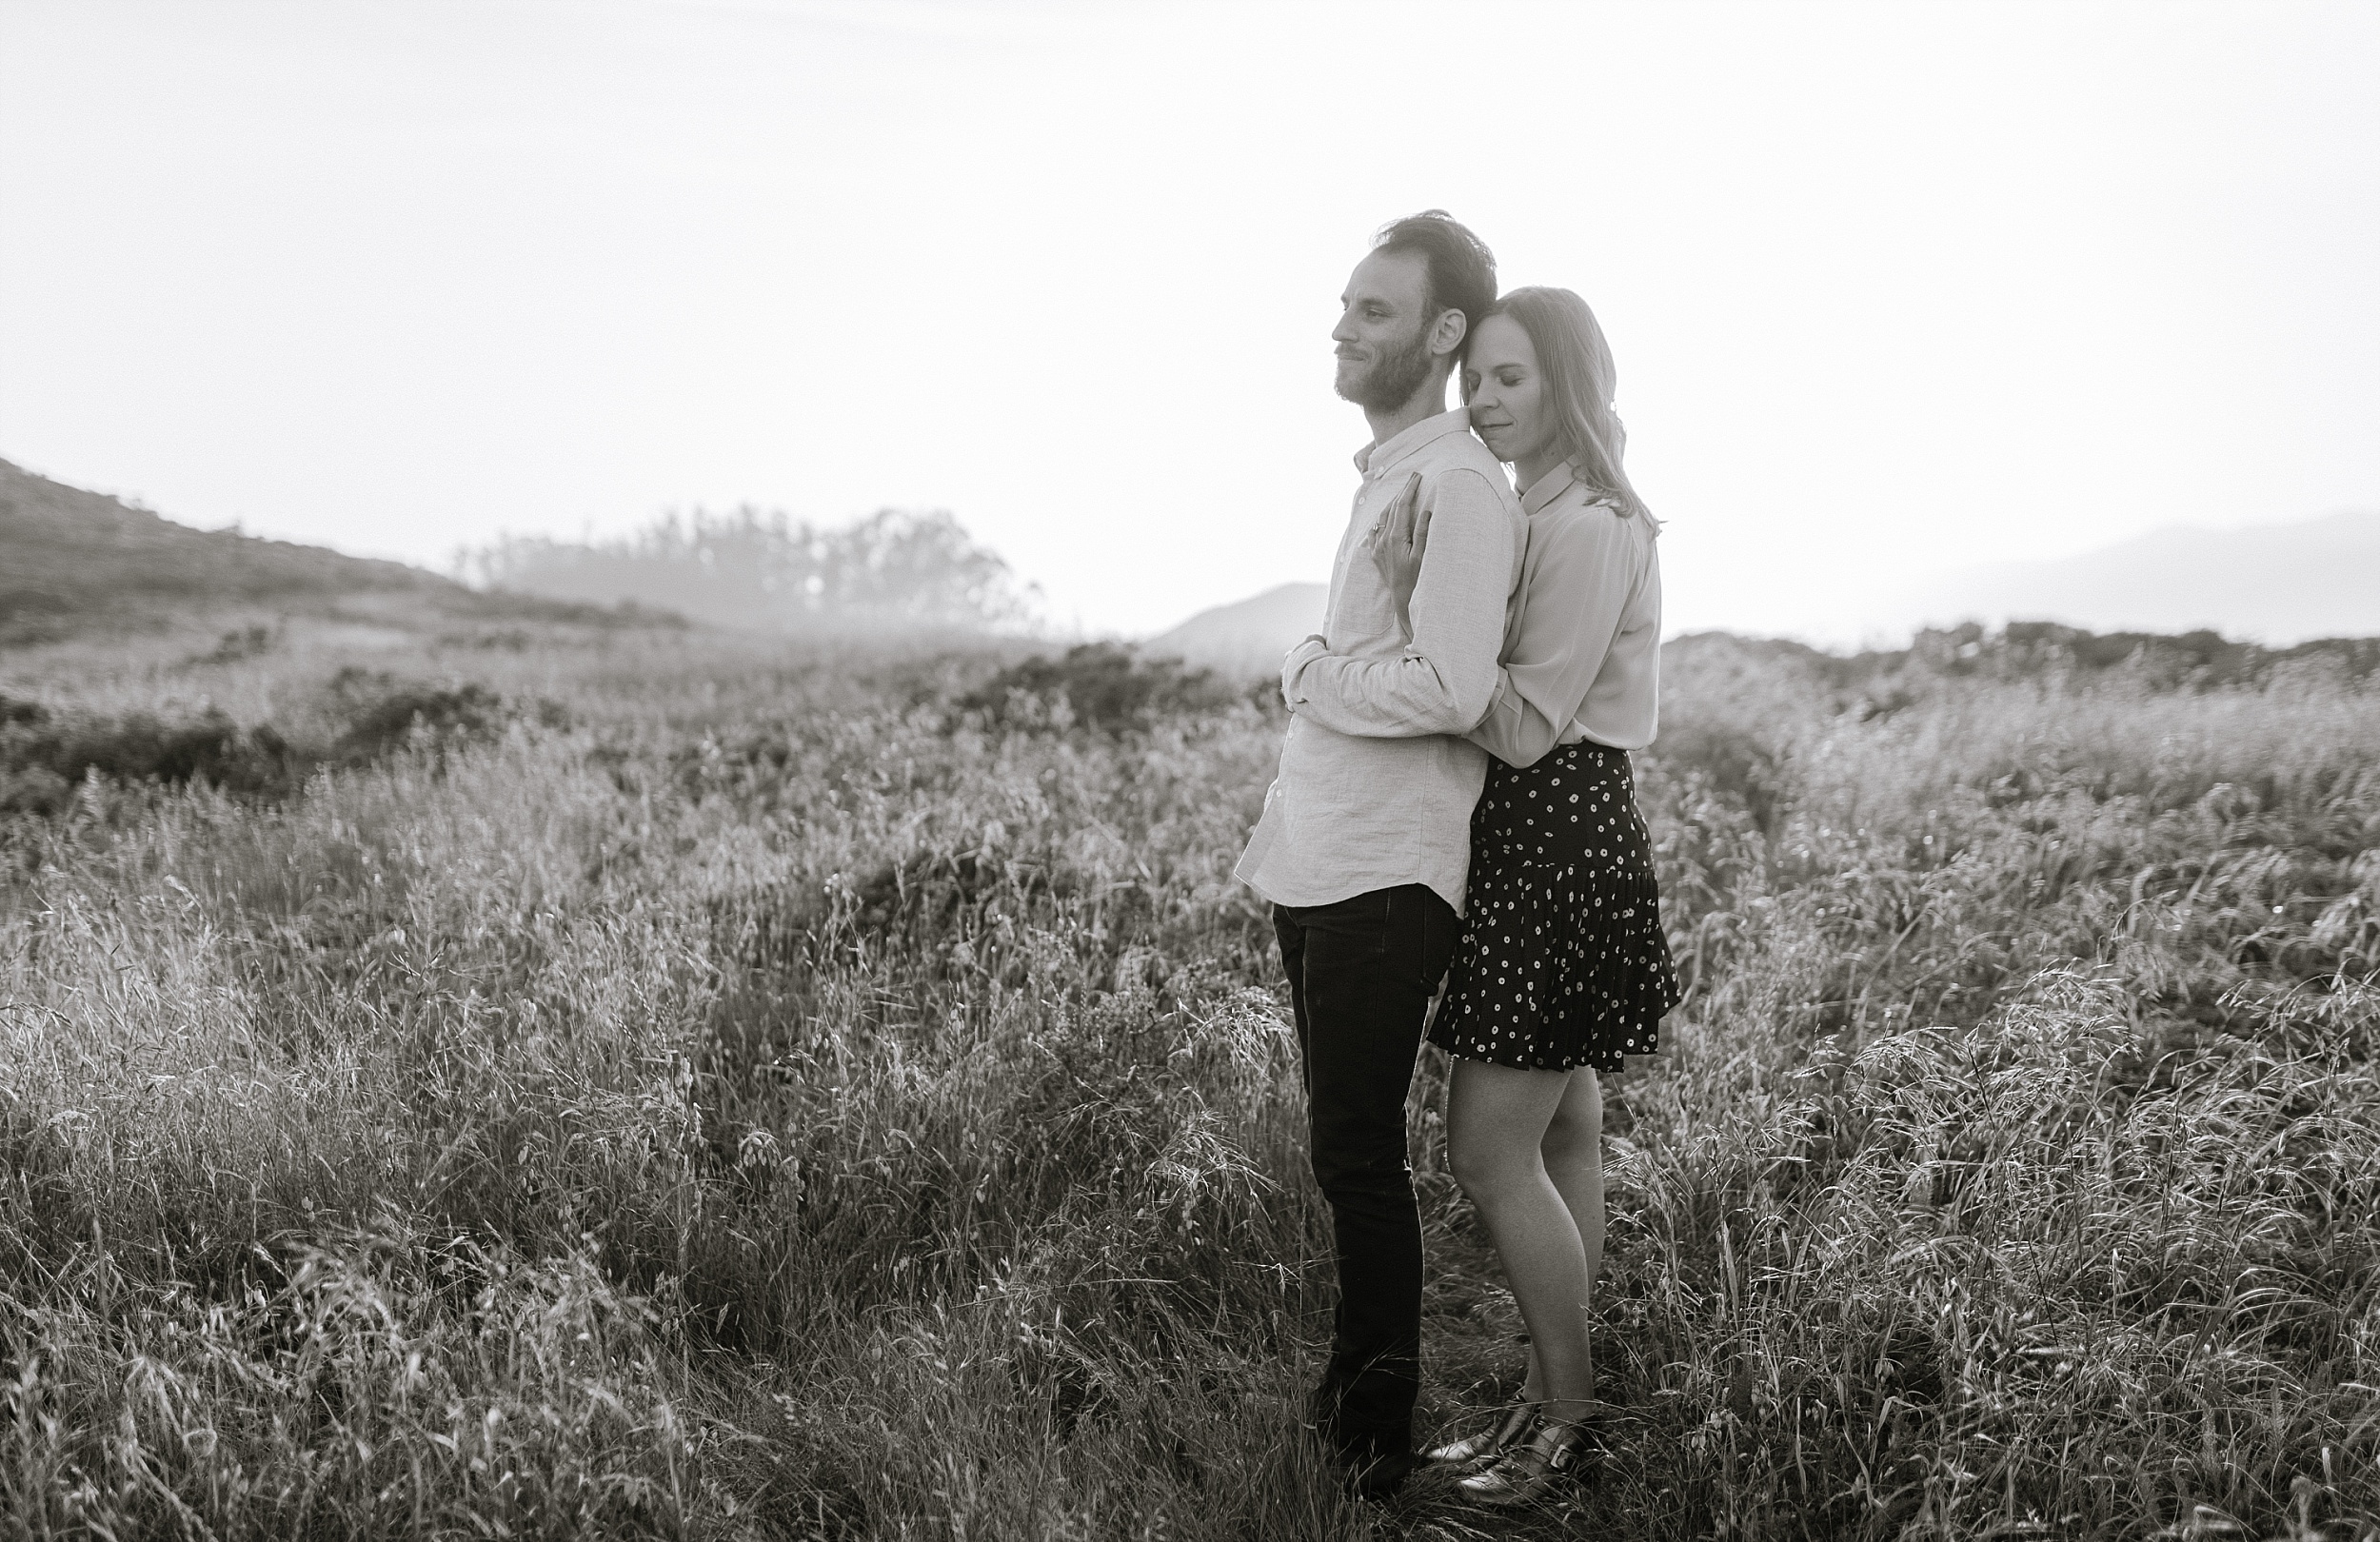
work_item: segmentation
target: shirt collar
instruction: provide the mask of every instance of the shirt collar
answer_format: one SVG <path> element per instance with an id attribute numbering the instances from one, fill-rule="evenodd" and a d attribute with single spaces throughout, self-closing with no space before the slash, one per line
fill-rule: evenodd
<path id="1" fill-rule="evenodd" d="M 1451 433 L 1470 431 L 1469 408 L 1462 407 L 1422 420 L 1398 433 L 1386 442 L 1368 445 L 1354 456 L 1356 467 L 1367 476 L 1386 470 L 1429 444 Z"/>
<path id="2" fill-rule="evenodd" d="M 1551 504 L 1573 485 L 1576 480 L 1571 465 L 1565 462 L 1537 479 L 1521 495 L 1521 505 L 1526 513 L 1534 515 Z"/>

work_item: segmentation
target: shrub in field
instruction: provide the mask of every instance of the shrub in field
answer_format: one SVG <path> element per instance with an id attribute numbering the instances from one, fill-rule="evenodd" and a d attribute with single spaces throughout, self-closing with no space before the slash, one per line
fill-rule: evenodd
<path id="1" fill-rule="evenodd" d="M 347 725 L 330 746 L 330 756 L 348 762 L 369 761 L 402 747 L 418 733 L 447 741 L 484 737 L 502 723 L 506 705 L 496 693 L 473 682 L 446 688 L 396 681 L 387 675 L 348 666 L 331 680 L 327 692 L 343 710 Z"/>
<path id="2" fill-rule="evenodd" d="M 124 781 L 160 781 L 173 786 L 198 781 L 231 792 L 266 796 L 285 795 L 306 771 L 307 759 L 268 724 L 246 730 L 220 712 L 209 711 L 193 720 L 171 724 L 136 712 L 115 720 L 79 721 L 44 716 L 0 726 L 0 813 L 50 814 L 66 806 L 77 783 L 89 775 Z"/>
<path id="3" fill-rule="evenodd" d="M 10 702 L 0 719 L 0 813 L 54 814 L 65 808 L 87 777 L 123 784 L 203 785 L 242 798 L 274 800 L 288 798 L 321 765 L 367 765 L 420 741 L 448 746 L 485 738 L 498 730 L 512 711 L 498 694 L 475 682 L 446 688 L 398 681 L 388 675 L 348 667 L 334 676 L 324 694 L 340 727 L 326 739 L 293 741 L 269 722 L 243 726 L 216 708 L 175 722 L 143 711 L 112 716 L 54 713 L 35 703 Z M 559 712 L 548 703 L 539 714 L 548 726 L 561 724 Z"/>
<path id="4" fill-rule="evenodd" d="M 193 665 L 219 665 L 233 664 L 267 654 L 281 644 L 282 639 L 278 628 L 262 623 L 251 623 L 246 627 L 225 632 L 214 648 L 188 661 Z"/>
<path id="5" fill-rule="evenodd" d="M 1004 669 L 959 700 L 961 710 L 977 715 L 991 728 L 1081 726 L 1109 733 L 1143 728 L 1164 717 L 1220 710 L 1243 699 L 1246 693 L 1206 671 L 1172 659 L 1142 660 L 1130 647 L 1105 642 L 1076 645 L 1057 660 L 1038 655 Z"/>

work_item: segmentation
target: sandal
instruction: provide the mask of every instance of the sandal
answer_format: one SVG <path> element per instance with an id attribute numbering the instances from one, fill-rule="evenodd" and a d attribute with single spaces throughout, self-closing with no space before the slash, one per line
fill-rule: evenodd
<path id="1" fill-rule="evenodd" d="M 1517 1398 L 1492 1426 L 1473 1435 L 1438 1447 L 1427 1453 L 1426 1459 L 1432 1463 L 1473 1466 L 1495 1456 L 1510 1445 L 1525 1436 L 1536 1420 L 1536 1404 Z"/>
<path id="2" fill-rule="evenodd" d="M 1485 1504 L 1504 1506 L 1526 1504 L 1541 1498 L 1559 1482 L 1589 1468 L 1601 1449 L 1588 1423 L 1549 1420 L 1530 1410 L 1531 1426 L 1525 1433 L 1506 1443 L 1491 1465 L 1459 1480 L 1457 1487 L 1466 1496 Z"/>

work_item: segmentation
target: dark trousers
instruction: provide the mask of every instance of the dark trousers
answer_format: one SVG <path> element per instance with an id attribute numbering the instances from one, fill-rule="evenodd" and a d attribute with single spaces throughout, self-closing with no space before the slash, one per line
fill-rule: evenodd
<path id="1" fill-rule="evenodd" d="M 1452 959 L 1460 925 L 1450 905 L 1428 887 L 1416 883 L 1309 907 L 1275 906 L 1274 920 L 1291 993 L 1309 1108 L 1310 1159 L 1333 1218 L 1339 1286 L 1332 1354 L 1316 1400 L 1323 1431 L 1341 1445 L 1403 1453 L 1410 1448 L 1412 1415 L 1419 1387 L 1419 1327 L 1422 1265 L 1420 1226 L 1408 1158 L 1405 1107 L 1429 999 Z"/>

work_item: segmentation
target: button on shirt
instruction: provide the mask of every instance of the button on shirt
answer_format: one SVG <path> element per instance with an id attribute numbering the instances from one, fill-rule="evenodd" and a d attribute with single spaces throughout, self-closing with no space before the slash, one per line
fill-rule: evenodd
<path id="1" fill-rule="evenodd" d="M 1497 687 L 1499 653 L 1524 551 L 1523 519 L 1500 465 L 1471 433 L 1466 410 L 1427 419 L 1357 456 L 1363 480 L 1334 563 L 1324 642 L 1304 643 L 1284 662 L 1284 688 L 1294 714 L 1263 814 L 1235 872 L 1262 897 L 1288 907 L 1325 904 L 1374 890 L 1421 882 L 1462 911 L 1469 855 L 1469 821 L 1485 776 L 1486 752 L 1460 737 L 1487 713 Z M 1417 475 L 1416 494 L 1428 532 L 1420 570 L 1403 614 L 1365 543 Z"/>
<path id="2" fill-rule="evenodd" d="M 1528 524 L 1522 579 L 1505 632 L 1504 663 L 1490 707 L 1468 738 L 1511 765 L 1527 767 L 1559 745 L 1586 740 L 1622 749 L 1643 748 L 1656 733 L 1661 592 L 1656 526 L 1648 514 L 1624 512 L 1581 483 L 1566 465 L 1542 476 L 1521 497 Z"/>

